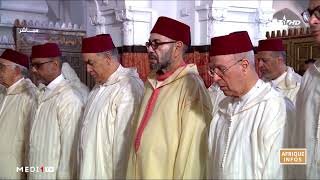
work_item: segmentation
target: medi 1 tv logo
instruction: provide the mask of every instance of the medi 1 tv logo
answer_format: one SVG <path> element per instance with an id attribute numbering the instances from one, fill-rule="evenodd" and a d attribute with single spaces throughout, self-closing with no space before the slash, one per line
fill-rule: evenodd
<path id="1" fill-rule="evenodd" d="M 20 172 L 33 173 L 53 173 L 54 171 L 54 167 L 52 166 L 39 166 L 41 167 L 37 166 L 24 166 L 22 167 L 18 167 L 16 168 L 16 172 Z"/>

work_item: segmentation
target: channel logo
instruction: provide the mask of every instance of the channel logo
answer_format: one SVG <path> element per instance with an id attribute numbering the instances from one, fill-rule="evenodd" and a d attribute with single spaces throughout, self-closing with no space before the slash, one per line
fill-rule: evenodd
<path id="1" fill-rule="evenodd" d="M 289 148 L 285 149 L 280 149 L 279 154 L 279 158 L 280 164 L 289 165 L 304 165 L 308 163 L 306 163 L 307 157 L 307 152 L 305 148 Z"/>
<path id="2" fill-rule="evenodd" d="M 35 166 L 25 166 L 21 167 L 17 167 L 16 169 L 16 172 L 20 172 L 33 173 L 40 173 L 38 172 L 42 173 L 40 172 L 45 173 L 53 173 L 55 169 L 54 168 L 53 166 L 39 166 L 41 167 Z"/>

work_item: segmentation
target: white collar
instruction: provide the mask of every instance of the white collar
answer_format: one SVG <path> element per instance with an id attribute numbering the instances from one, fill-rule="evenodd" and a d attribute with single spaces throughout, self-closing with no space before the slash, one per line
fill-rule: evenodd
<path id="1" fill-rule="evenodd" d="M 250 92 L 248 92 L 244 95 L 239 98 L 241 102 L 242 101 L 245 101 L 249 99 L 251 97 L 252 97 L 253 94 L 256 93 L 256 90 L 261 87 L 262 83 L 263 85 L 263 81 L 259 79 L 258 80 L 254 86 L 248 91 Z"/>
<path id="2" fill-rule="evenodd" d="M 284 72 L 284 73 L 277 78 L 271 81 L 273 83 L 271 84 L 277 85 L 278 84 L 285 79 L 286 75 L 287 75 L 287 71 Z"/>
<path id="3" fill-rule="evenodd" d="M 117 78 L 119 73 L 123 71 L 124 68 L 123 68 L 121 64 L 120 63 L 116 71 L 112 73 L 105 83 L 101 84 L 101 86 L 111 81 L 112 81 Z"/>
<path id="4" fill-rule="evenodd" d="M 47 85 L 46 89 L 49 90 L 54 90 L 58 85 L 60 83 L 65 79 L 63 75 L 61 74 L 57 77 Z"/>
<path id="5" fill-rule="evenodd" d="M 247 102 L 252 100 L 252 99 L 256 97 L 256 94 L 260 92 L 259 89 L 264 83 L 262 80 L 258 79 L 258 80 L 254 86 L 244 95 L 240 97 L 236 98 L 233 98 L 231 103 L 227 106 L 229 106 L 227 112 L 228 110 L 228 113 L 234 114 L 240 110 Z"/>
<path id="6" fill-rule="evenodd" d="M 25 79 L 23 78 L 20 79 L 13 84 L 7 89 L 7 93 L 9 93 L 14 90 L 21 81 Z"/>

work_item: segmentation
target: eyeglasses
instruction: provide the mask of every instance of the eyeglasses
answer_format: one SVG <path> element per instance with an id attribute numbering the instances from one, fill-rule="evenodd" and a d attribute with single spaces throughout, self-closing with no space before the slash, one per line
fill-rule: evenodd
<path id="1" fill-rule="evenodd" d="M 31 68 L 39 69 L 41 65 L 42 66 L 44 64 L 49 63 L 54 61 L 52 60 L 49 61 L 41 63 L 32 63 L 30 64 Z"/>
<path id="2" fill-rule="evenodd" d="M 214 67 L 209 67 L 209 75 L 213 77 L 214 75 L 215 74 L 219 76 L 219 77 L 223 77 L 227 71 L 237 64 L 243 60 L 244 59 L 241 59 L 239 60 L 233 64 L 228 67 L 224 68 L 218 67 L 212 66 Z"/>
<path id="3" fill-rule="evenodd" d="M 151 46 L 153 50 L 155 50 L 161 45 L 172 43 L 176 43 L 178 41 L 163 42 L 156 42 L 155 40 L 151 41 L 149 39 L 149 41 L 145 43 L 145 46 L 148 48 Z"/>
<path id="4" fill-rule="evenodd" d="M 307 23 L 308 23 L 311 16 L 314 15 L 315 15 L 316 18 L 320 20 L 320 6 L 315 7 L 317 8 L 311 9 L 313 10 L 308 9 L 302 12 L 301 15 L 303 19 L 304 22 Z"/>

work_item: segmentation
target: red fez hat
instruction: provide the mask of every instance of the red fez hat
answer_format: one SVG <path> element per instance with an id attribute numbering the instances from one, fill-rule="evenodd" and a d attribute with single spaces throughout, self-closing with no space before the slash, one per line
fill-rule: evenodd
<path id="1" fill-rule="evenodd" d="M 82 41 L 82 53 L 98 53 L 107 51 L 111 50 L 116 47 L 114 45 L 111 37 L 110 34 L 101 34 L 96 36 L 85 38 Z"/>
<path id="2" fill-rule="evenodd" d="M 61 56 L 61 53 L 59 48 L 57 44 L 55 43 L 45 43 L 47 44 L 37 45 L 33 46 L 32 49 L 31 58 L 48 58 Z"/>
<path id="3" fill-rule="evenodd" d="M 261 51 L 285 51 L 285 49 L 283 45 L 282 40 L 278 38 L 274 38 L 276 39 L 272 39 L 260 40 L 258 46 L 257 50 L 258 52 Z"/>
<path id="4" fill-rule="evenodd" d="M 237 32 L 234 32 L 224 36 L 215 37 L 211 39 L 210 54 L 210 56 L 222 55 L 235 54 L 249 51 L 253 50 L 253 46 L 251 42 L 250 38 L 247 32 L 245 31 L 241 31 Z"/>
<path id="5" fill-rule="evenodd" d="M 18 64 L 27 68 L 29 67 L 29 63 L 28 56 L 17 51 L 10 49 L 6 49 L 2 54 L 0 57 L 0 58 L 5 59 L 7 60 L 15 63 Z"/>
<path id="6" fill-rule="evenodd" d="M 185 24 L 170 18 L 161 16 L 162 17 L 159 17 L 151 32 L 152 33 L 156 33 L 160 34 L 169 38 L 177 41 L 181 41 L 185 44 L 189 46 L 191 43 L 190 27 L 189 26 Z"/>

